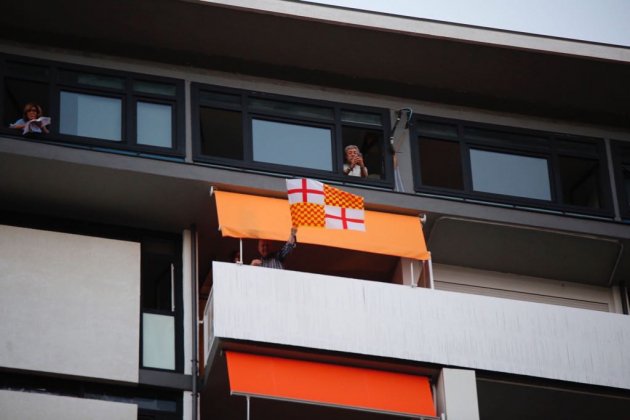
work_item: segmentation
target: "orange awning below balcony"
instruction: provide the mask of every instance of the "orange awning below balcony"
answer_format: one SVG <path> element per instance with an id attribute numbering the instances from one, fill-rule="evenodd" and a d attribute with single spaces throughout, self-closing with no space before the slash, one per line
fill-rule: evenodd
<path id="1" fill-rule="evenodd" d="M 356 409 L 414 416 L 436 416 L 436 411 L 434 405 L 428 377 L 369 369 L 274 357 L 227 351 L 226 355 L 231 394 L 241 395 Z"/>
<path id="2" fill-rule="evenodd" d="M 365 210 L 366 232 L 305 227 L 299 227 L 298 242 L 408 258 L 423 260 L 431 259 L 426 246 L 419 217 Z M 223 236 L 238 238 L 253 238 L 283 241 L 288 238 L 291 226 L 290 213 L 288 200 L 227 192 L 215 191 L 219 225 Z"/>

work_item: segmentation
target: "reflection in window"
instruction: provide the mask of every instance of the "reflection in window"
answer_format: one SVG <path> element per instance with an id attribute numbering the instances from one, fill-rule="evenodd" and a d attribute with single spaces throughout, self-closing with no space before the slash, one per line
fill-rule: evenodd
<path id="1" fill-rule="evenodd" d="M 201 153 L 205 155 L 209 156 L 233 159 L 243 159 L 243 140 L 242 117 L 241 112 L 235 111 L 229 111 L 203 107 L 200 110 L 200 123 Z"/>
<path id="2" fill-rule="evenodd" d="M 261 120 L 252 120 L 253 140 L 253 157 L 255 161 L 294 166 L 313 169 L 332 171 L 332 155 L 331 148 L 332 134 L 330 129 Z"/>
<path id="3" fill-rule="evenodd" d="M 137 102 L 137 143 L 140 144 L 162 147 L 172 147 L 172 107 L 169 105 L 158 104 L 145 102 Z"/>
<path id="4" fill-rule="evenodd" d="M 457 142 L 422 138 L 419 143 L 421 174 L 422 183 L 427 186 L 447 188 L 460 190 L 464 189 L 460 148 L 460 144 Z"/>
<path id="5" fill-rule="evenodd" d="M 122 113 L 122 101 L 117 98 L 99 96 L 69 92 L 61 92 L 60 97 L 60 133 L 66 134 L 110 140 L 121 141 Z"/>
<path id="6" fill-rule="evenodd" d="M 574 157 L 560 156 L 558 160 L 562 187 L 563 202 L 567 204 L 595 208 L 601 208 L 601 204 L 599 174 L 599 164 L 597 160 Z"/>
<path id="7" fill-rule="evenodd" d="M 382 130 L 377 130 L 354 127 L 342 126 L 343 147 L 350 145 L 356 145 L 359 149 L 363 156 L 364 163 L 368 170 L 368 177 L 378 179 L 384 178 L 384 164 L 382 148 L 383 140 L 383 134 Z"/>
<path id="8" fill-rule="evenodd" d="M 471 149 L 470 154 L 472 177 L 472 184 L 475 191 L 529 198 L 550 201 L 551 197 L 548 164 L 546 159 L 517 155 Z"/>

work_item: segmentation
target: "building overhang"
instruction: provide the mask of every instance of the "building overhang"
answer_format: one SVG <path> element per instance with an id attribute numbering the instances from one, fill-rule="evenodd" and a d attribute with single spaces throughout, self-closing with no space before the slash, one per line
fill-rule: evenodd
<path id="1" fill-rule="evenodd" d="M 53 3 L 36 0 L 26 9 L 17 3 L 6 2 L 0 14 L 0 37 L 8 41 L 101 54 L 127 57 L 264 77 L 320 86 L 353 90 L 414 100 L 469 107 L 610 126 L 630 127 L 630 113 L 630 49 L 626 48 L 490 30 L 289 1 L 227 1 L 139 0 L 117 3 L 65 0 Z"/>

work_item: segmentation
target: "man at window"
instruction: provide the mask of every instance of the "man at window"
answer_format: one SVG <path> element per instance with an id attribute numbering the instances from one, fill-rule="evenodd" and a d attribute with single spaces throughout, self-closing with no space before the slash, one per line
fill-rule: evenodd
<path id="1" fill-rule="evenodd" d="M 356 145 L 347 145 L 344 150 L 345 154 L 346 162 L 343 167 L 344 174 L 351 176 L 366 178 L 368 176 L 368 172 L 367 168 L 364 163 L 362 155 Z"/>

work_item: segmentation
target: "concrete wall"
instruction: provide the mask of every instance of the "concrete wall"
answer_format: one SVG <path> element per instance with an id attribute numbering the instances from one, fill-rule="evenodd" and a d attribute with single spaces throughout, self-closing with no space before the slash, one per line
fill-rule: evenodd
<path id="1" fill-rule="evenodd" d="M 130 382 L 138 382 L 139 354 L 140 249 L 138 243 L 0 225 L 0 360 L 0 366 L 4 367 Z"/>
<path id="2" fill-rule="evenodd" d="M 83 420 L 87 419 L 94 420 L 137 420 L 137 406 L 133 404 L 76 398 L 54 395 L 0 390 L 0 418 L 4 420 Z"/>
<path id="3" fill-rule="evenodd" d="M 214 332 L 217 337 L 240 339 L 433 363 L 446 366 L 478 369 L 630 389 L 630 360 L 624 352 L 630 345 L 630 323 L 626 316 L 575 308 L 397 285 L 215 262 L 213 266 Z"/>

